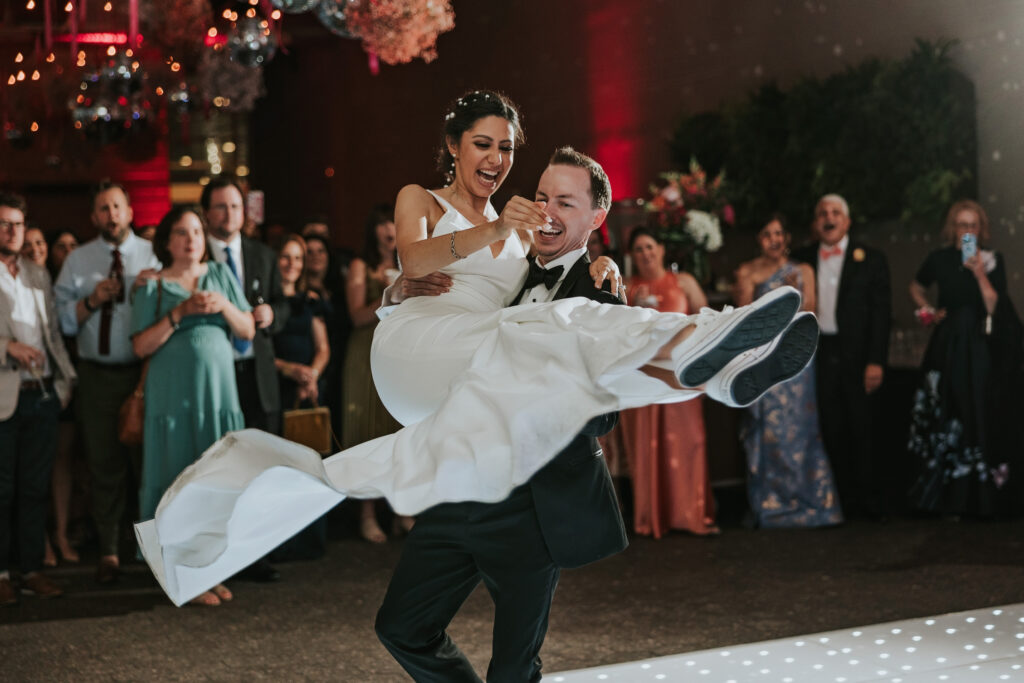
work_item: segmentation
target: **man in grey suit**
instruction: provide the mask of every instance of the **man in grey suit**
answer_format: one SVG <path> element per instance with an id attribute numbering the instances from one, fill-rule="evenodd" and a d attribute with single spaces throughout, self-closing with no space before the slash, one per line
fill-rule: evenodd
<path id="1" fill-rule="evenodd" d="M 56 450 L 56 437 L 59 411 L 70 401 L 72 383 L 76 376 L 62 339 L 49 273 L 20 256 L 24 239 L 26 206 L 22 197 L 0 192 L 0 606 L 17 603 L 10 572 L 14 555 L 22 576 L 21 589 L 24 593 L 46 598 L 61 596 L 63 590 L 40 571 L 43 563 L 46 514 L 50 477 Z"/>

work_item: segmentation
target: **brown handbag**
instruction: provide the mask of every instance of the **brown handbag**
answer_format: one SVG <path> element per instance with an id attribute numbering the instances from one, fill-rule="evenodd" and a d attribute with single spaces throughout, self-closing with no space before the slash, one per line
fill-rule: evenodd
<path id="1" fill-rule="evenodd" d="M 123 445 L 133 447 L 142 445 L 143 439 L 143 429 L 145 413 L 144 392 L 146 377 L 148 372 L 149 360 L 144 362 L 139 382 L 133 391 L 120 407 L 118 425 L 118 439 Z"/>
<path id="2" fill-rule="evenodd" d="M 118 428 L 118 439 L 123 445 L 131 447 L 141 446 L 143 442 L 143 429 L 145 413 L 144 390 L 149 367 L 149 358 L 143 362 L 139 383 L 122 404 L 119 411 Z M 160 320 L 160 310 L 162 303 L 162 278 L 160 278 L 158 286 L 158 296 L 156 310 L 156 321 Z"/>
<path id="3" fill-rule="evenodd" d="M 319 406 L 314 400 L 312 408 L 300 409 L 297 401 L 295 409 L 283 411 L 283 437 L 289 440 L 308 447 L 323 455 L 331 453 L 333 449 L 333 445 L 338 443 L 331 426 L 331 415 L 330 408 L 326 406 Z"/>

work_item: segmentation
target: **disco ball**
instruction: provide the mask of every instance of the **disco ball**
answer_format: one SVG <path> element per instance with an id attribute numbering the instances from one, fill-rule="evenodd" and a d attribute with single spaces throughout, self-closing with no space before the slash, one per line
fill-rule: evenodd
<path id="1" fill-rule="evenodd" d="M 260 67 L 270 60 L 276 52 L 276 43 L 271 34 L 268 22 L 256 16 L 250 17 L 246 15 L 233 24 L 227 43 L 228 54 L 231 60 L 249 67 Z"/>
<path id="2" fill-rule="evenodd" d="M 357 4 L 359 0 L 322 0 L 315 10 L 315 13 L 321 23 L 334 34 L 346 38 L 357 38 L 356 34 L 347 21 L 346 12 L 350 6 Z"/>
<path id="3" fill-rule="evenodd" d="M 143 127 L 146 123 L 151 105 L 143 94 L 146 75 L 137 62 L 124 55 L 111 58 L 85 75 L 80 83 L 77 91 L 69 103 L 69 107 L 74 127 L 84 133 L 86 137 L 105 143 L 116 141 L 128 133 Z"/>
<path id="4" fill-rule="evenodd" d="M 271 0 L 273 6 L 287 13 L 299 13 L 311 10 L 316 7 L 320 0 Z"/>

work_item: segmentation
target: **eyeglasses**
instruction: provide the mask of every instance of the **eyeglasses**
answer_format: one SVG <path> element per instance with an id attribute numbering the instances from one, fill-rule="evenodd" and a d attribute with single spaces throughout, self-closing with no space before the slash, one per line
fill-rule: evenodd
<path id="1" fill-rule="evenodd" d="M 16 222 L 5 220 L 0 219 L 0 228 L 25 227 L 25 221 L 18 221 Z"/>

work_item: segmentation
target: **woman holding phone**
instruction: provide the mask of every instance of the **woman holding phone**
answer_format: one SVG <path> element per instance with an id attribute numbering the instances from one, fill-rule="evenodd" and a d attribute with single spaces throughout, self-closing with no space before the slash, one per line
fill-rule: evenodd
<path id="1" fill-rule="evenodd" d="M 922 324 L 935 326 L 922 364 L 922 385 L 915 394 L 909 448 L 919 459 L 920 473 L 910 491 L 911 505 L 920 510 L 951 515 L 991 516 L 999 511 L 998 498 L 1006 493 L 1011 458 L 1019 448 L 1017 417 L 1002 418 L 1013 401 L 1012 383 L 1020 363 L 1021 332 L 1019 319 L 1007 295 L 1006 272 L 1001 254 L 985 248 L 990 238 L 986 211 L 975 201 L 961 200 L 950 207 L 942 234 L 947 246 L 931 252 L 910 284 L 910 296 L 917 306 L 916 315 Z M 929 286 L 937 284 L 937 304 L 933 307 L 927 297 Z"/>

